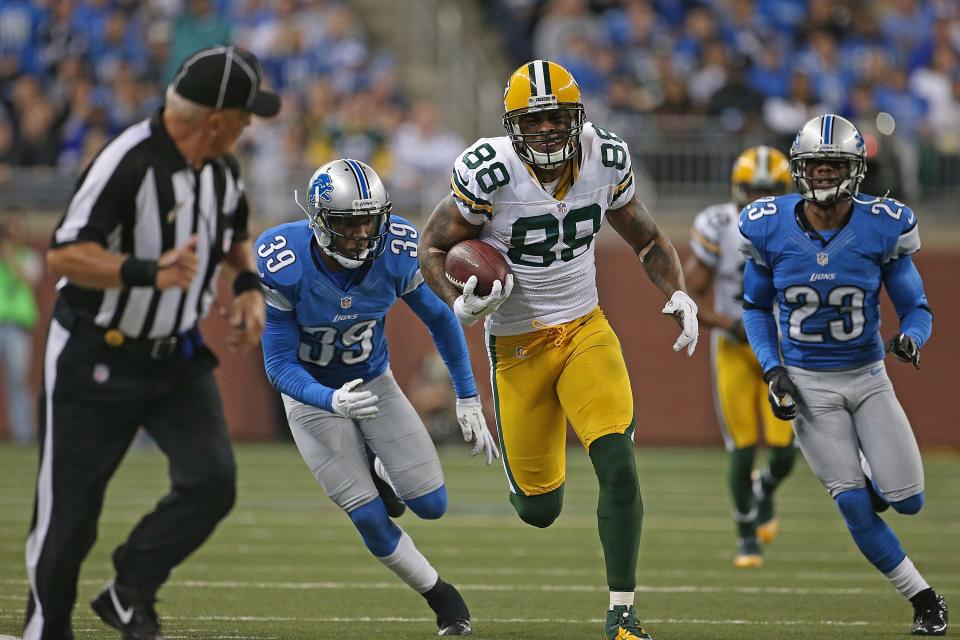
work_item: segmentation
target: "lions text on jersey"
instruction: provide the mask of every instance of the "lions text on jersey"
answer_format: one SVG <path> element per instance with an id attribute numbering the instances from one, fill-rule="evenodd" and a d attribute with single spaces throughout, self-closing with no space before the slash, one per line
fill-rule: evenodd
<path id="1" fill-rule="evenodd" d="M 588 122 L 582 131 L 579 156 L 567 164 L 567 169 L 548 193 L 517 154 L 508 136 L 477 140 L 455 163 L 452 179 L 454 200 L 465 219 L 483 227 L 479 237 L 505 254 L 514 275 L 514 288 L 509 298 L 486 321 L 486 329 L 493 335 L 512 335 L 532 331 L 534 319 L 549 325 L 570 321 L 591 311 L 598 303 L 593 241 L 602 224 L 606 211 L 625 205 L 634 195 L 634 182 L 628 146 L 618 136 Z"/>
<path id="2" fill-rule="evenodd" d="M 391 216 L 384 255 L 359 268 L 332 273 L 321 259 L 313 233 L 305 220 L 269 228 L 256 242 L 257 265 L 267 303 L 267 328 L 264 335 L 264 355 L 268 377 L 279 390 L 302 402 L 330 410 L 331 391 L 354 379 L 371 380 L 385 371 L 388 365 L 388 351 L 384 333 L 385 315 L 399 298 L 403 298 L 428 325 L 441 353 L 451 370 L 458 397 L 477 395 L 464 339 L 453 312 L 423 283 L 417 260 L 417 229 L 402 217 Z M 315 381 L 327 388 L 319 395 L 304 391 Z"/>
<path id="3" fill-rule="evenodd" d="M 921 247 L 915 214 L 909 207 L 893 199 L 864 196 L 855 199 L 848 223 L 836 232 L 821 232 L 823 241 L 810 237 L 797 217 L 803 202 L 798 194 L 762 198 L 745 207 L 740 214 L 741 249 L 750 261 L 745 272 L 745 307 L 769 310 L 775 297 L 778 306 L 783 363 L 811 370 L 850 369 L 883 359 L 883 344 L 880 335 L 879 292 L 885 283 L 901 321 L 901 331 L 909 331 L 920 346 L 930 334 L 930 316 L 921 280 L 910 256 Z M 765 372 L 780 363 L 776 334 L 767 333 L 763 344 L 752 343 Z"/>

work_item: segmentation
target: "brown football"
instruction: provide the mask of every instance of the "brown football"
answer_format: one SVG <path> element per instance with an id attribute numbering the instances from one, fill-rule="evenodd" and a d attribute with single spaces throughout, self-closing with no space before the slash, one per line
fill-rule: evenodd
<path id="1" fill-rule="evenodd" d="M 502 285 L 506 275 L 511 272 L 503 254 L 489 244 L 480 240 L 472 239 L 458 243 L 449 250 L 445 259 L 445 270 L 447 279 L 458 288 L 462 289 L 463 285 L 470 276 L 476 275 L 478 280 L 474 293 L 483 296 L 490 294 L 494 280 L 500 280 Z"/>

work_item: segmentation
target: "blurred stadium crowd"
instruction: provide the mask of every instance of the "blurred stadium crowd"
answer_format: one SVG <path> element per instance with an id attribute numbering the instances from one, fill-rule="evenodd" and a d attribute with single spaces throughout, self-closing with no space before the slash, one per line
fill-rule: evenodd
<path id="1" fill-rule="evenodd" d="M 717 128 L 737 134 L 757 133 L 786 151 L 797 130 L 812 116 L 825 112 L 839 113 L 857 123 L 869 141 L 889 132 L 875 126 L 877 112 L 890 113 L 896 125 L 888 148 L 890 173 L 874 176 L 909 200 L 921 195 L 923 186 L 956 181 L 960 142 L 960 3 L 953 0 L 499 0 L 486 6 L 514 59 L 550 58 L 568 67 L 588 98 L 587 112 L 616 129 L 615 121 L 646 122 L 649 129 L 702 136 Z M 637 128 L 628 124 L 617 131 Z"/>
<path id="2" fill-rule="evenodd" d="M 394 61 L 390 53 L 373 51 L 357 16 L 347 3 L 324 0 L 149 0 L 3 0 L 0 10 L 0 185 L 9 166 L 54 166 L 71 180 L 114 134 L 158 108 L 165 85 L 188 54 L 205 46 L 228 42 L 253 50 L 262 61 L 268 84 L 284 94 L 284 110 L 275 122 L 257 122 L 242 140 L 248 186 L 267 222 L 294 216 L 289 190 L 308 177 L 315 167 L 335 157 L 362 158 L 390 178 L 400 205 L 418 206 L 423 184 L 447 185 L 451 163 L 466 142 L 438 127 L 437 107 L 430 102 L 408 103 L 396 79 Z"/>
<path id="3" fill-rule="evenodd" d="M 548 57 L 570 68 L 586 94 L 588 116 L 630 138 L 676 136 L 696 140 L 715 133 L 760 137 L 785 149 L 799 126 L 814 114 L 829 110 L 848 116 L 864 130 L 870 151 L 890 154 L 873 177 L 908 200 L 930 188 L 960 181 L 960 3 L 950 0 L 491 0 L 480 3 L 512 62 Z M 367 161 L 387 179 L 399 211 L 419 218 L 446 188 L 452 160 L 468 141 L 440 127 L 439 107 L 433 102 L 413 102 L 406 96 L 392 52 L 375 49 L 350 3 L 325 0 L 3 0 L 0 13 L 0 184 L 9 179 L 9 167 L 48 166 L 72 178 L 113 134 L 157 108 L 164 85 L 189 52 L 211 44 L 230 42 L 251 49 L 261 58 L 270 84 L 284 93 L 285 109 L 274 123 L 257 123 L 243 141 L 248 184 L 266 223 L 293 216 L 288 192 L 327 159 L 349 156 Z M 888 145 L 878 145 L 877 112 L 892 114 L 896 127 Z M 646 161 L 646 172 L 657 181 L 655 161 Z"/>

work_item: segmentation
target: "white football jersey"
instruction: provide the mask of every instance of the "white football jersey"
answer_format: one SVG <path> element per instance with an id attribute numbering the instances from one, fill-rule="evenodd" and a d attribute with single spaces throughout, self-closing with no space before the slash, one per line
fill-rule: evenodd
<path id="1" fill-rule="evenodd" d="M 709 206 L 696 216 L 691 233 L 691 245 L 696 256 L 714 272 L 714 311 L 730 318 L 738 318 L 742 317 L 744 257 L 739 248 L 740 236 L 738 228 L 738 219 L 739 211 L 733 202 Z"/>
<path id="2" fill-rule="evenodd" d="M 479 238 L 495 247 L 505 255 L 514 277 L 514 287 L 510 296 L 495 313 L 487 317 L 485 328 L 491 335 L 514 335 L 535 330 L 534 320 L 550 325 L 571 321 L 591 311 L 598 303 L 594 255 L 595 239 L 607 210 L 622 207 L 634 196 L 634 183 L 629 148 L 618 136 L 587 122 L 580 136 L 581 150 L 578 158 L 569 164 L 554 187 L 546 190 L 515 151 L 509 137 L 481 138 L 455 162 L 452 180 L 453 197 L 463 217 L 474 225 L 483 225 Z"/>

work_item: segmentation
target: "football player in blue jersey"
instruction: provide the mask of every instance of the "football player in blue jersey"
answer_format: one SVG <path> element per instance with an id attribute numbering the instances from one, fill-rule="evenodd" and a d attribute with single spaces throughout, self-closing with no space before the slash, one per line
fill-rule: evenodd
<path id="1" fill-rule="evenodd" d="M 454 313 L 425 285 L 417 265 L 418 232 L 406 219 L 391 215 L 390 199 L 379 177 L 368 165 L 344 158 L 320 167 L 309 181 L 307 219 L 268 229 L 256 242 L 256 259 L 267 303 L 267 321 L 262 340 L 267 377 L 281 393 L 292 433 L 302 456 L 326 494 L 348 514 L 371 553 L 425 599 L 436 614 L 440 635 L 470 635 L 470 612 L 456 588 L 442 580 L 409 536 L 389 518 L 365 452 L 368 447 L 377 457 L 377 468 L 412 512 L 423 519 L 439 519 L 447 508 L 447 495 L 439 459 L 426 428 L 391 374 L 384 334 L 385 314 L 401 298 L 427 325 L 452 378 L 457 396 L 456 412 L 466 440 L 473 443 L 472 455 L 484 452 L 487 464 L 500 455 L 484 420 L 462 329 Z"/>
<path id="2" fill-rule="evenodd" d="M 946 604 L 913 565 L 895 534 L 877 512 L 890 507 L 900 514 L 917 514 L 924 504 L 924 483 L 921 457 L 910 425 L 883 366 L 884 344 L 880 335 L 879 292 L 885 286 L 899 317 L 899 330 L 886 344 L 886 352 L 919 368 L 920 351 L 932 332 L 932 317 L 919 273 L 911 257 L 920 247 L 916 216 L 910 208 L 895 199 L 858 194 L 866 169 L 863 137 L 854 125 L 844 118 L 829 114 L 810 119 L 799 132 L 789 152 L 795 194 L 757 199 L 741 211 L 739 221 L 743 250 L 748 259 L 744 275 L 744 323 L 748 339 L 763 369 L 774 413 L 782 419 L 793 419 L 797 441 L 813 471 L 829 491 L 861 552 L 914 607 L 914 635 L 945 635 L 948 621 Z M 773 312 L 774 301 L 779 309 L 779 332 Z"/>

